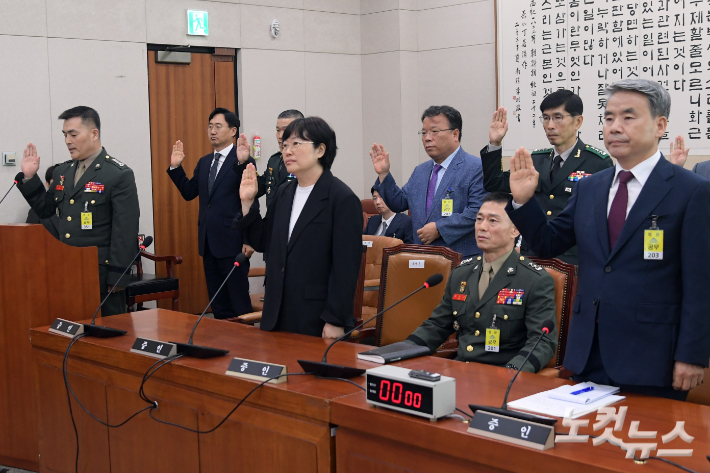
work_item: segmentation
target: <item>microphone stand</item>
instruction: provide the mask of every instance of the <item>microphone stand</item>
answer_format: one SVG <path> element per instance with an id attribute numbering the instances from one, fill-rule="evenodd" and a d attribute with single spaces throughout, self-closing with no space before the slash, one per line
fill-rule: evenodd
<path id="1" fill-rule="evenodd" d="M 411 293 L 375 315 L 367 320 L 359 324 L 333 341 L 327 348 L 324 354 L 321 362 L 302 360 L 297 360 L 299 364 L 305 372 L 314 373 L 317 377 L 334 378 L 349 378 L 359 376 L 365 373 L 366 370 L 327 363 L 327 355 L 332 346 L 350 336 L 356 329 L 360 328 L 364 325 L 423 289 L 431 287 L 426 283 Z"/>

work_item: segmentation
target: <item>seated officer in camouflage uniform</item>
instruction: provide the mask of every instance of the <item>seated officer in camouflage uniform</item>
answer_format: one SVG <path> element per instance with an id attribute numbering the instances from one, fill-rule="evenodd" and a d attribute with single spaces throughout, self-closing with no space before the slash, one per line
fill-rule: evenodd
<path id="1" fill-rule="evenodd" d="M 286 110 L 277 117 L 276 134 L 279 150 L 270 157 L 267 163 L 267 166 L 262 175 L 257 176 L 258 188 L 256 199 L 266 194 L 267 208 L 278 187 L 282 184 L 294 179 L 288 172 L 284 163 L 281 151 L 282 147 L 282 138 L 285 128 L 294 120 L 300 118 L 304 118 L 303 114 L 297 110 Z M 240 180 L 242 174 L 248 163 L 248 158 L 243 161 L 238 161 L 232 168 Z"/>
<path id="2" fill-rule="evenodd" d="M 65 244 L 78 247 L 98 246 L 100 292 L 102 300 L 107 296 L 111 287 L 117 286 L 102 308 L 102 317 L 127 312 L 125 293 L 121 291 L 130 281 L 130 273 L 119 280 L 119 276 L 131 262 L 138 250 L 139 204 L 133 171 L 124 164 L 108 154 L 100 143 L 100 121 L 98 113 L 89 107 L 79 106 L 63 112 L 58 118 L 64 120 L 63 131 L 71 159 L 55 167 L 51 186 L 45 191 L 44 185 L 37 175 L 40 160 L 35 146 L 30 143 L 25 151 L 21 167 L 25 177 L 17 187 L 40 218 L 48 218 L 55 213 L 59 218 L 59 240 Z"/>
<path id="3" fill-rule="evenodd" d="M 518 369 L 542 332 L 542 328 L 547 321 L 555 322 L 554 281 L 545 269 L 515 251 L 514 244 L 519 233 L 507 215 L 505 208 L 511 197 L 506 193 L 494 192 L 485 197 L 478 213 L 475 227 L 476 241 L 483 254 L 463 261 L 450 275 L 442 301 L 432 314 L 407 340 L 430 349 L 432 353 L 456 330 L 459 341 L 457 360 L 470 361 Z M 555 328 L 543 338 L 522 369 L 529 372 L 538 372 L 554 355 L 558 343 Z"/>
<path id="4" fill-rule="evenodd" d="M 614 164 L 607 153 L 593 146 L 584 144 L 577 136 L 583 121 L 583 102 L 579 96 L 568 90 L 558 90 L 548 95 L 540 104 L 541 115 L 540 119 L 548 141 L 554 147 L 532 151 L 534 165 L 540 176 L 540 182 L 535 194 L 536 199 L 546 214 L 548 221 L 556 217 L 565 207 L 578 181 L 592 174 L 613 166 Z M 509 171 L 503 171 L 501 146 L 508 129 L 506 108 L 501 107 L 494 113 L 489 132 L 489 145 L 480 150 L 483 168 L 483 184 L 486 191 L 491 192 L 497 191 L 510 192 Z M 578 264 L 577 248 L 573 247 L 558 258 L 570 264 Z M 534 255 L 524 240 L 521 246 L 521 255 Z"/>

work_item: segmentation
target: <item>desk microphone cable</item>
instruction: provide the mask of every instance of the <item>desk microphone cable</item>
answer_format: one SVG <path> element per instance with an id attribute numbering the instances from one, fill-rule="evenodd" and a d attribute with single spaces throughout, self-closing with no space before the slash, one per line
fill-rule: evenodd
<path id="1" fill-rule="evenodd" d="M 65 387 L 67 395 L 69 410 L 76 441 L 75 472 L 78 472 L 78 464 L 80 451 L 78 431 L 74 417 L 71 399 L 73 397 L 79 406 L 92 418 L 99 423 L 109 428 L 117 428 L 122 426 L 131 420 L 139 414 L 149 409 L 157 408 L 157 403 L 153 403 L 149 400 L 150 405 L 138 411 L 121 423 L 114 425 L 105 422 L 95 416 L 83 405 L 74 392 L 70 384 L 68 374 L 68 360 L 70 351 L 74 344 L 89 334 L 83 333 L 73 337 L 68 345 L 64 355 L 62 368 Z M 157 364 L 166 360 L 159 360 L 155 363 L 149 369 L 149 371 Z M 181 357 L 183 355 L 177 355 L 174 359 Z M 146 379 L 144 378 L 141 389 Z"/>

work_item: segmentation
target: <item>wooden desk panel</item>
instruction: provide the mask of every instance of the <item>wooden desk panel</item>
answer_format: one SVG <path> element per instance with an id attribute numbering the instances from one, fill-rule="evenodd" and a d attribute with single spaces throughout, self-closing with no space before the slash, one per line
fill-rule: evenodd
<path id="1" fill-rule="evenodd" d="M 123 472 L 144 471 L 203 472 L 306 471 L 329 472 L 335 469 L 335 443 L 331 436 L 330 405 L 333 400 L 358 391 L 357 387 L 338 381 L 318 380 L 311 376 L 293 376 L 285 383 L 260 387 L 215 433 L 197 435 L 175 427 L 157 423 L 145 411 L 119 429 L 108 429 L 97 423 L 77 406 L 74 410 L 81 436 L 80 471 L 95 472 L 100 471 Z M 204 360 L 182 358 L 163 367 L 146 384 L 146 396 L 158 401 L 157 418 L 204 430 L 214 427 L 258 382 L 224 375 L 233 356 L 287 365 L 291 371 L 302 372 L 296 358 L 319 360 L 328 343 L 322 339 L 283 333 L 265 333 L 256 328 L 205 318 L 195 334 L 195 343 L 231 350 L 227 357 Z M 137 395 L 141 379 L 155 359 L 128 352 L 137 336 L 167 341 L 187 340 L 196 316 L 159 309 L 104 318 L 100 323 L 129 331 L 126 336 L 108 339 L 83 338 L 73 346 L 68 366 L 77 395 L 96 416 L 113 424 L 121 422 L 146 405 Z M 75 445 L 61 373 L 61 361 L 69 339 L 49 333 L 46 327 L 31 331 L 40 411 L 40 431 L 51 435 L 41 435 L 41 472 L 73 472 Z M 367 368 L 376 365 L 369 363 L 353 363 L 357 353 L 368 348 L 343 343 L 332 350 L 332 361 Z"/>
<path id="2" fill-rule="evenodd" d="M 607 443 L 594 448 L 591 438 L 586 444 L 557 443 L 554 448 L 543 452 L 477 436 L 467 433 L 468 425 L 452 418 L 435 422 L 368 405 L 363 392 L 333 400 L 330 421 L 339 426 L 336 444 L 337 471 L 346 473 L 425 472 L 515 471 L 576 472 L 607 471 L 611 472 L 650 471 L 666 472 L 681 471 L 654 459 L 642 466 L 624 458 L 626 452 Z M 656 440 L 636 439 L 636 442 L 658 442 L 660 448 L 693 448 L 693 456 L 668 459 L 697 471 L 710 471 L 706 456 L 710 451 L 710 408 L 706 406 L 629 394 L 627 398 L 614 406 L 629 406 L 622 431 L 613 433 L 616 437 L 629 442 L 628 432 L 631 421 L 640 420 L 639 430 L 659 432 Z M 438 372 L 457 379 L 457 407 L 469 413 L 468 404 L 500 406 L 513 371 L 474 363 L 464 363 L 436 358 L 421 358 L 395 364 L 408 368 Z M 558 386 L 567 382 L 522 372 L 513 387 L 509 400 L 513 400 Z M 696 438 L 689 444 L 677 439 L 664 445 L 660 437 L 674 429 L 676 419 L 686 421 L 685 431 Z M 589 414 L 590 426 L 579 430 L 581 434 L 601 435 L 602 430 L 592 431 L 596 416 Z M 569 432 L 560 421 L 555 429 L 559 432 Z"/>

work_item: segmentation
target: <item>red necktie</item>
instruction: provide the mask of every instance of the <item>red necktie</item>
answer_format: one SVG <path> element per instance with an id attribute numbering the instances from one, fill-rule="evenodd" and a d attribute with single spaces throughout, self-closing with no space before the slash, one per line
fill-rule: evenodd
<path id="1" fill-rule="evenodd" d="M 619 184 L 616 194 L 612 203 L 608 217 L 608 232 L 610 248 L 612 251 L 625 223 L 628 201 L 628 194 L 627 183 L 635 176 L 629 171 L 622 171 L 618 174 Z"/>

